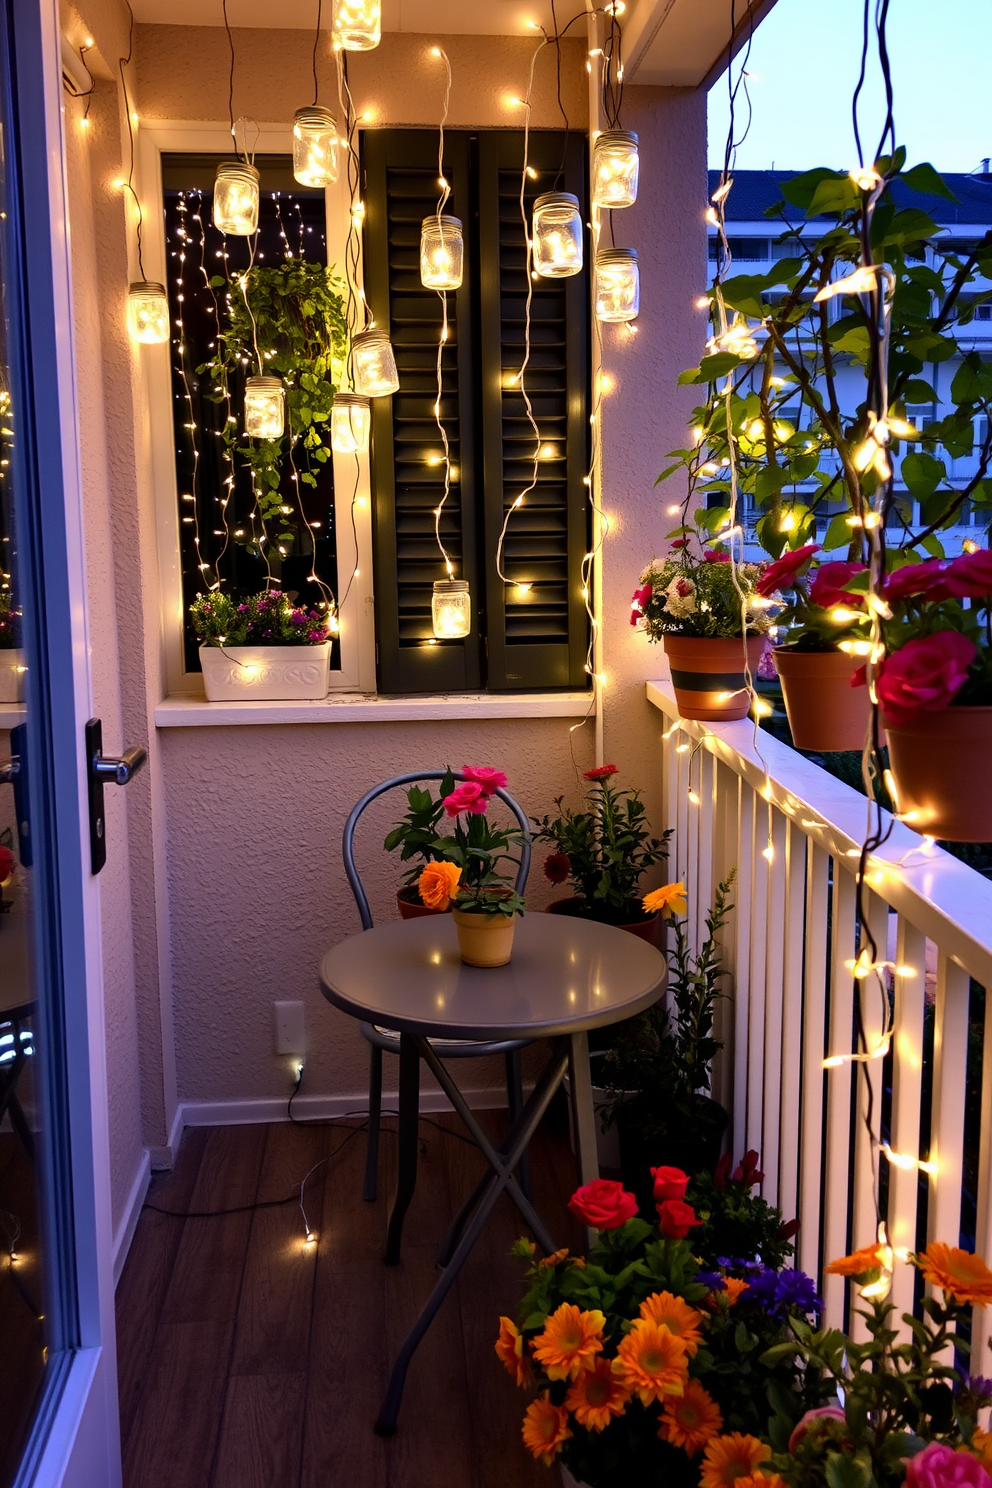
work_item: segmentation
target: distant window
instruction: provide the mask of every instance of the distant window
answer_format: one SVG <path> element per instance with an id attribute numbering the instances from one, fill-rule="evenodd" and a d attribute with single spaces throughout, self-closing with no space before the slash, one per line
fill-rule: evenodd
<path id="1" fill-rule="evenodd" d="M 727 239 L 728 248 L 734 262 L 765 262 L 771 257 L 771 243 L 769 238 L 755 238 L 735 236 Z M 709 239 L 709 257 L 711 261 L 718 262 L 720 254 L 720 240 L 714 236 Z"/>

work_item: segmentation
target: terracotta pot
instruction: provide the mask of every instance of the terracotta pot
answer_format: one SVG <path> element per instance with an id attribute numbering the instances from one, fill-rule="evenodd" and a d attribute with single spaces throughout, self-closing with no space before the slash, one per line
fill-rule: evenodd
<path id="1" fill-rule="evenodd" d="M 397 892 L 396 898 L 400 918 L 404 920 L 449 913 L 449 910 L 436 910 L 422 904 L 419 899 L 419 891 L 415 889 L 402 889 Z M 417 899 L 403 897 L 408 894 L 417 894 Z"/>
<path id="2" fill-rule="evenodd" d="M 664 648 L 670 663 L 673 684 L 680 715 L 684 718 L 714 722 L 740 719 L 746 716 L 751 702 L 744 669 L 744 643 L 741 638 L 705 638 L 670 635 L 664 636 Z M 748 663 L 752 677 L 756 672 L 767 643 L 765 636 L 748 636 L 746 643 Z"/>
<path id="3" fill-rule="evenodd" d="M 870 702 L 867 687 L 852 687 L 850 679 L 863 663 L 863 659 L 842 651 L 822 652 L 804 652 L 782 647 L 774 651 L 774 661 L 780 679 L 793 742 L 797 749 L 822 752 L 861 750 L 865 743 L 870 721 Z"/>
<path id="4" fill-rule="evenodd" d="M 497 967 L 507 964 L 511 958 L 516 921 L 516 916 L 478 914 L 452 909 L 452 917 L 455 923 L 462 962 L 479 967 Z"/>
<path id="5" fill-rule="evenodd" d="M 895 724 L 881 712 L 888 740 L 890 767 L 897 786 L 899 809 L 914 830 L 940 840 L 983 843 L 992 841 L 992 792 L 988 779 L 988 767 L 992 752 L 992 707 L 950 707 L 936 713 L 922 713 L 910 723 Z"/>
<path id="6" fill-rule="evenodd" d="M 644 918 L 621 923 L 610 921 L 601 921 L 635 935 L 651 944 L 657 944 L 660 919 L 658 913 Z M 586 901 L 579 896 L 572 896 L 553 901 L 547 907 L 546 912 L 559 915 L 567 915 L 579 918 L 597 919 L 586 913 Z"/>

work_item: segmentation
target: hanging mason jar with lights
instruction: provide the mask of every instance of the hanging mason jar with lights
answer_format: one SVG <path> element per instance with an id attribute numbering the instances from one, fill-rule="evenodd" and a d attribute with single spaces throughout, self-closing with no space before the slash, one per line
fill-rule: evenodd
<path id="1" fill-rule="evenodd" d="M 168 301 L 165 288 L 160 282 L 142 280 L 129 284 L 127 304 L 127 315 L 129 331 L 133 340 L 143 344 L 157 344 L 167 342 L 170 334 Z"/>
<path id="2" fill-rule="evenodd" d="M 554 278 L 569 277 L 579 273 L 583 266 L 583 226 L 577 197 L 570 193 L 545 193 L 537 197 L 534 203 L 533 216 L 532 247 L 534 271 L 541 277 Z"/>
<path id="3" fill-rule="evenodd" d="M 381 38 L 381 0 L 333 0 L 332 36 L 334 47 L 350 51 L 368 51 L 378 46 Z"/>
<path id="4" fill-rule="evenodd" d="M 629 322 L 637 317 L 639 310 L 639 274 L 636 249 L 607 248 L 597 251 L 595 263 L 595 309 L 597 318 L 602 322 L 611 323 Z"/>
<path id="5" fill-rule="evenodd" d="M 331 443 L 334 451 L 348 455 L 360 455 L 368 452 L 370 440 L 371 414 L 369 398 L 358 394 L 340 392 L 335 395 L 331 413 Z"/>
<path id="6" fill-rule="evenodd" d="M 294 119 L 293 133 L 294 141 L 294 177 L 300 184 L 313 188 L 325 188 L 338 180 L 338 138 L 336 122 L 332 113 L 326 107 L 315 105 L 297 110 Z"/>
<path id="7" fill-rule="evenodd" d="M 432 624 L 434 636 L 438 639 L 452 639 L 463 638 L 470 635 L 472 626 L 470 588 L 466 580 L 447 579 L 434 582 L 432 600 Z"/>
<path id="8" fill-rule="evenodd" d="M 623 208 L 632 205 L 637 198 L 639 168 L 638 135 L 621 129 L 601 132 L 595 139 L 593 162 L 593 205 L 605 209 Z"/>
<path id="9" fill-rule="evenodd" d="M 244 407 L 245 415 L 245 432 L 250 438 L 262 440 L 276 440 L 282 437 L 285 425 L 285 391 L 281 380 L 275 377 L 263 375 L 247 377 L 245 388 Z"/>
<path id="10" fill-rule="evenodd" d="M 352 339 L 351 350 L 354 382 L 356 391 L 369 398 L 393 395 L 399 388 L 399 379 L 392 347 L 388 336 L 384 331 L 370 330 L 358 334 Z"/>
<path id="11" fill-rule="evenodd" d="M 456 290 L 461 286 L 463 277 L 463 236 L 461 219 L 450 215 L 434 214 L 424 219 L 422 224 L 420 254 L 421 281 L 424 287 L 440 291 Z"/>
<path id="12" fill-rule="evenodd" d="M 214 185 L 213 204 L 213 225 L 223 233 L 240 236 L 252 236 L 258 229 L 260 172 L 253 166 L 243 161 L 227 161 L 218 166 Z"/>

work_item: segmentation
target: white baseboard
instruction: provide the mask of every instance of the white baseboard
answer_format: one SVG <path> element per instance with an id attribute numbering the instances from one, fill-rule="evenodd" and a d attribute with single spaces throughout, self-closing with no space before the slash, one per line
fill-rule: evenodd
<path id="1" fill-rule="evenodd" d="M 144 1149 L 121 1219 L 113 1238 L 113 1275 L 115 1288 L 119 1283 L 148 1190 L 151 1176 L 151 1163 L 149 1151 Z"/>
<path id="2" fill-rule="evenodd" d="M 167 1141 L 163 1146 L 152 1145 L 149 1149 L 152 1171 L 170 1171 L 174 1165 L 178 1152 L 184 1126 L 182 1103 L 177 1103 Z"/>
<path id="3" fill-rule="evenodd" d="M 214 1126 L 269 1123 L 288 1120 L 288 1098 L 256 1098 L 240 1100 L 208 1101 L 183 1101 L 179 1108 L 184 1126 Z M 299 1096 L 293 1103 L 293 1114 L 301 1119 L 314 1120 L 340 1119 L 349 1116 L 365 1116 L 368 1111 L 368 1094 L 364 1091 L 355 1095 L 332 1096 Z M 498 1086 L 474 1091 L 466 1089 L 463 1094 L 470 1108 L 479 1110 L 505 1107 L 506 1092 Z M 451 1111 L 453 1107 L 445 1094 L 438 1090 L 421 1090 L 420 1111 L 425 1114 Z M 383 1091 L 382 1110 L 393 1112 L 397 1111 L 398 1091 Z"/>

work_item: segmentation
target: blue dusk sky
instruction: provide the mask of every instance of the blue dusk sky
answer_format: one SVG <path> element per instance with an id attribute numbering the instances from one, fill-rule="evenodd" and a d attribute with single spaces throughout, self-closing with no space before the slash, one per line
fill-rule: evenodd
<path id="1" fill-rule="evenodd" d="M 748 68 L 753 117 L 750 131 L 735 160 L 738 169 L 805 169 L 820 165 L 846 169 L 857 163 L 850 107 L 860 65 L 863 0 L 779 0 L 755 32 Z M 992 91 L 988 83 L 992 58 L 992 0 L 891 0 L 887 32 L 895 94 L 894 109 L 897 141 L 906 146 L 910 164 L 927 158 L 938 170 L 967 173 L 980 169 L 983 157 L 992 157 Z M 884 120 L 883 92 L 877 58 L 870 49 L 868 82 L 862 92 L 859 116 L 866 154 L 873 154 Z M 711 168 L 722 165 L 728 119 L 726 73 L 709 95 L 709 154 Z M 740 89 L 735 133 L 739 139 L 748 108 Z"/>

